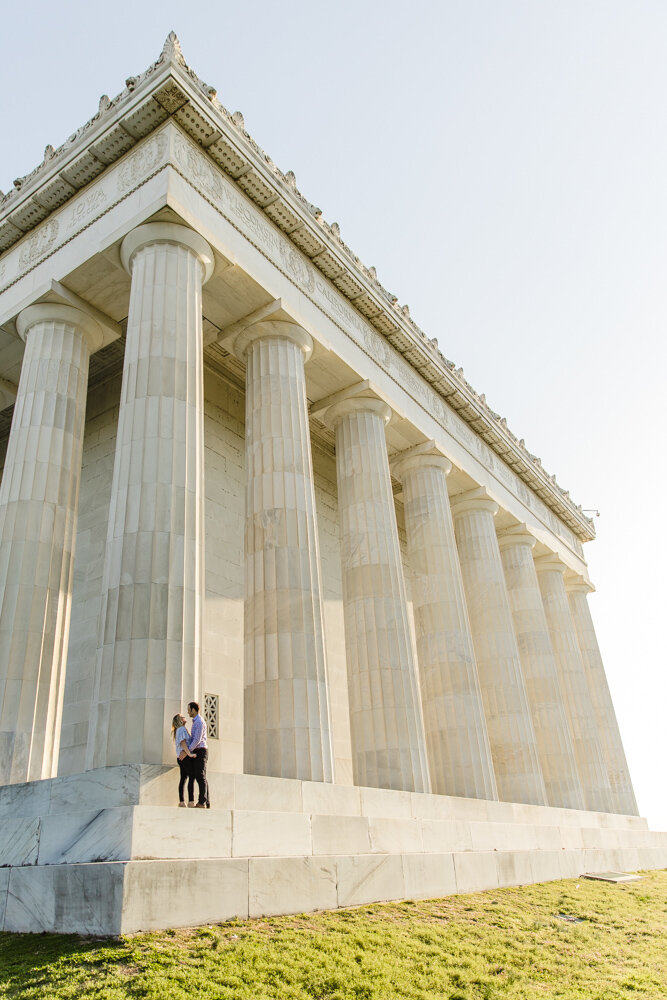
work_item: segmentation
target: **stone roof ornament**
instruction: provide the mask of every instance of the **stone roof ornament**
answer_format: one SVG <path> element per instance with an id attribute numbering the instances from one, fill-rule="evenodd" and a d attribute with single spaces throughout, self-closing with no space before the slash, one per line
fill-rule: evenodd
<path id="1" fill-rule="evenodd" d="M 170 61 L 185 68 L 186 64 L 179 40 L 175 32 L 171 30 L 166 39 L 158 62 Z"/>

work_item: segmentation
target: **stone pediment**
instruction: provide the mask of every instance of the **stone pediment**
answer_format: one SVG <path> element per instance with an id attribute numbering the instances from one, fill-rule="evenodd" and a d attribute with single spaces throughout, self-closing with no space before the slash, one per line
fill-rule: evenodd
<path id="1" fill-rule="evenodd" d="M 173 121 L 194 141 L 290 241 L 336 288 L 359 314 L 389 342 L 475 433 L 480 449 L 488 446 L 582 542 L 594 538 L 594 525 L 509 428 L 507 424 L 465 380 L 463 370 L 444 357 L 435 339 L 429 339 L 410 318 L 409 309 L 381 285 L 373 267 L 366 267 L 343 241 L 337 223 L 327 224 L 320 210 L 299 192 L 293 171 L 282 172 L 246 131 L 242 114 L 229 112 L 218 100 L 214 89 L 203 82 L 185 63 L 177 38 L 171 32 L 158 60 L 139 76 L 128 78 L 125 89 L 112 100 L 103 95 L 96 115 L 57 149 L 47 145 L 43 162 L 29 174 L 14 181 L 14 189 L 0 199 L 0 255 L 20 242 L 55 211 L 168 120 Z M 0 293 L 3 285 L 3 270 L 0 256 Z"/>

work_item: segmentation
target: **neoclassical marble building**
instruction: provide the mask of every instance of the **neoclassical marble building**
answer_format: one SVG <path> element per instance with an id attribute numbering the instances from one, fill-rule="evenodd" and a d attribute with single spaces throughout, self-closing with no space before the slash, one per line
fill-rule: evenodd
<path id="1" fill-rule="evenodd" d="M 452 891 L 576 874 L 587 868 L 666 865 L 667 838 L 649 832 L 640 818 L 587 602 L 591 585 L 581 544 L 594 538 L 592 523 L 390 294 L 298 190 L 293 172 L 282 173 L 186 63 L 172 34 L 158 61 L 112 101 L 102 96 L 97 114 L 0 200 L 0 431 L 4 456 L 0 500 L 0 809 L 6 830 L 0 881 L 0 928 L 129 930 L 163 924 L 165 896 L 184 881 L 216 889 L 203 920 Z M 206 707 L 213 807 L 210 813 L 177 813 L 169 721 L 193 697 Z"/>

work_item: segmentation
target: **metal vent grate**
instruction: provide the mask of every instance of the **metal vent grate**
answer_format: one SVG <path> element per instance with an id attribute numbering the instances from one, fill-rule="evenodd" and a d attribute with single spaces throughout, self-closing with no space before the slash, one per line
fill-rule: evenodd
<path id="1" fill-rule="evenodd" d="M 204 716 L 207 727 L 207 734 L 208 738 L 215 739 L 219 739 L 219 699 L 218 695 L 205 693 L 204 698 Z"/>

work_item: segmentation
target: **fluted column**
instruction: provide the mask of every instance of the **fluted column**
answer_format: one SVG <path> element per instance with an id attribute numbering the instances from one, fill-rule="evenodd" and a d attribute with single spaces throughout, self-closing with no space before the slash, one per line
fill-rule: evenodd
<path id="1" fill-rule="evenodd" d="M 412 591 L 423 715 L 432 791 L 441 794 L 497 800 L 497 791 L 479 681 L 457 553 L 446 479 L 453 466 L 431 441 L 402 453 L 392 462 L 392 472 L 403 484 L 408 557 L 414 580 Z"/>
<path id="2" fill-rule="evenodd" d="M 585 809 L 585 803 L 576 764 L 573 745 L 558 679 L 558 675 L 532 553 L 536 540 L 523 525 L 500 533 L 498 539 L 526 691 L 536 737 L 538 752 L 549 804 L 566 808 Z"/>
<path id="3" fill-rule="evenodd" d="M 410 632 L 406 594 L 385 439 L 385 425 L 392 415 L 389 406 L 378 398 L 356 397 L 335 402 L 325 413 L 326 424 L 335 428 L 345 630 L 354 777 L 355 784 L 415 791 L 429 791 L 423 723 L 418 688 L 414 650 Z"/>
<path id="4" fill-rule="evenodd" d="M 212 250 L 201 236 L 184 226 L 157 222 L 136 228 L 123 241 L 120 258 L 132 278 L 123 377 L 111 495 L 99 643 L 87 766 L 140 762 L 153 763 L 171 762 L 174 756 L 167 728 L 172 715 L 200 693 L 203 580 L 203 387 L 202 286 L 213 271 Z"/>
<path id="5" fill-rule="evenodd" d="M 537 804 L 548 804 L 538 756 L 535 734 L 527 699 L 494 523 L 498 507 L 483 488 L 456 497 L 452 504 L 455 533 L 481 687 L 498 791 L 501 800 Z"/>
<path id="6" fill-rule="evenodd" d="M 20 314 L 16 326 L 26 344 L 0 493 L 0 784 L 53 777 L 57 772 L 62 707 L 69 632 L 73 566 L 90 351 L 102 345 L 102 331 L 98 323 L 79 309 L 50 303 L 30 306 Z"/>
<path id="7" fill-rule="evenodd" d="M 245 771 L 251 773 L 318 781 L 333 781 L 333 759 L 322 612 L 319 554 L 304 365 L 312 350 L 312 339 L 301 327 L 281 320 L 256 323 L 235 339 L 234 351 L 246 361 L 246 462 L 247 472 L 245 548 Z"/>
<path id="8" fill-rule="evenodd" d="M 608 812 L 612 810 L 611 789 L 596 730 L 596 724 L 580 651 L 563 579 L 566 566 L 555 555 L 540 556 L 535 561 L 545 614 L 549 627 L 552 646 L 555 655 L 560 685 L 574 748 L 575 758 L 587 809 Z"/>
<path id="9" fill-rule="evenodd" d="M 565 575 L 565 586 L 579 647 L 582 657 L 597 728 L 598 737 L 611 786 L 613 811 L 627 815 L 638 815 L 638 810 L 625 753 L 588 603 L 587 595 L 593 588 L 581 578 Z"/>

